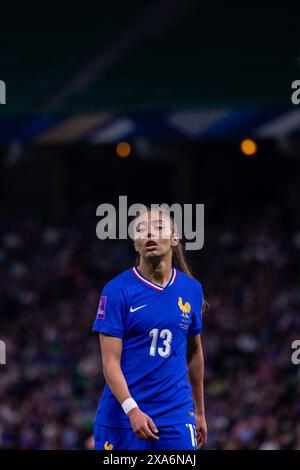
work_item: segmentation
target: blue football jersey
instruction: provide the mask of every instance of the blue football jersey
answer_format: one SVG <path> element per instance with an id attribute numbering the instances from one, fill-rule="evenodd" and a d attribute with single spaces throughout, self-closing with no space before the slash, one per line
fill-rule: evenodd
<path id="1" fill-rule="evenodd" d="M 101 295 L 96 319 L 92 330 L 123 339 L 123 347 L 121 359 L 121 366 L 131 394 L 142 411 L 148 414 L 154 421 L 157 426 L 194 422 L 194 406 L 187 376 L 186 351 L 186 335 L 198 335 L 202 330 L 202 303 L 203 297 L 201 284 L 175 268 L 172 269 L 172 275 L 167 285 L 163 287 L 145 278 L 136 266 L 125 271 L 106 284 Z M 120 427 L 131 427 L 130 421 L 106 384 L 99 402 L 95 422 L 104 425 Z"/>

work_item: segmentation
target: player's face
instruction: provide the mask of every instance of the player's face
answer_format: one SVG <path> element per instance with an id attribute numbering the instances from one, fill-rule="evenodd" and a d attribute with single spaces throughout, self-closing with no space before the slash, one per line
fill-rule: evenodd
<path id="1" fill-rule="evenodd" d="M 164 256 L 172 250 L 172 246 L 176 246 L 178 243 L 178 239 L 177 235 L 173 234 L 173 230 L 172 223 L 168 215 L 160 211 L 150 211 L 142 214 L 136 219 L 135 228 L 135 240 L 134 245 L 141 257 L 148 258 L 160 258 Z"/>

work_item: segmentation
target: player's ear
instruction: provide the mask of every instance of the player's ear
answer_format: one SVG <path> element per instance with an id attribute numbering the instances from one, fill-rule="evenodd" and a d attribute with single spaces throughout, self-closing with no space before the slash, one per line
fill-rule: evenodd
<path id="1" fill-rule="evenodd" d="M 138 249 L 136 241 L 134 241 L 134 248 L 137 253 L 138 251 Z"/>

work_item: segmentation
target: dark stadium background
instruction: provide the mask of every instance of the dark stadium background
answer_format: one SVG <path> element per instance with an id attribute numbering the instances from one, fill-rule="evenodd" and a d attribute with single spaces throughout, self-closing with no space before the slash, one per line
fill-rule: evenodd
<path id="1" fill-rule="evenodd" d="M 5 5 L 0 35 L 0 77 L 7 85 L 7 104 L 0 107 L 0 338 L 7 344 L 7 364 L 0 367 L 0 449 L 83 449 L 92 431 L 93 418 L 103 385 L 98 340 L 90 333 L 101 289 L 106 281 L 134 262 L 131 242 L 122 240 L 100 242 L 96 236 L 96 207 L 103 202 L 117 204 L 119 195 L 128 195 L 128 203 L 205 203 L 205 242 L 203 250 L 186 253 L 194 274 L 201 282 L 211 310 L 204 317 L 203 339 L 206 362 L 205 392 L 208 427 L 208 449 L 300 449 L 300 368 L 291 363 L 292 341 L 300 338 L 300 202 L 299 189 L 300 149 L 299 142 L 300 120 L 298 108 L 291 104 L 291 82 L 299 77 L 298 19 L 300 6 L 294 3 L 277 6 L 270 2 L 251 2 L 251 6 L 177 0 L 154 2 L 111 2 L 92 7 L 87 3 L 79 7 L 60 6 L 58 10 L 48 4 L 36 10 Z M 243 155 L 239 144 L 247 137 L 257 142 L 257 152 L 251 157 Z M 117 157 L 116 146 L 121 140 L 130 143 L 131 151 L 127 158 Z"/>

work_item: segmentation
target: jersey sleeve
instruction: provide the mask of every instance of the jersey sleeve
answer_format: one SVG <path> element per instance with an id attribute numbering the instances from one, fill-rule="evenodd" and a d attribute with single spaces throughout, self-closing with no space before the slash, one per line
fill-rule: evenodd
<path id="1" fill-rule="evenodd" d="M 125 331 L 125 308 L 123 295 L 121 289 L 114 288 L 106 285 L 103 290 L 100 297 L 96 318 L 93 325 L 93 332 L 104 333 L 116 337 L 123 338 Z"/>
<path id="2" fill-rule="evenodd" d="M 194 336 L 201 333 L 202 331 L 202 314 L 203 294 L 202 287 L 200 283 L 199 284 L 199 288 L 197 289 L 195 301 L 195 307 L 193 310 L 191 320 L 192 320 L 187 333 L 188 336 Z"/>

